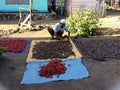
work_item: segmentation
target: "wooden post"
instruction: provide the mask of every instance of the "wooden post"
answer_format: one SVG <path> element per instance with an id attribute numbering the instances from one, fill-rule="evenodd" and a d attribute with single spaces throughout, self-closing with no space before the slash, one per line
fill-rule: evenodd
<path id="1" fill-rule="evenodd" d="M 71 5 L 70 12 L 71 18 L 72 16 L 72 7 Z"/>
<path id="2" fill-rule="evenodd" d="M 102 16 L 104 17 L 106 14 L 106 5 L 105 0 L 103 0 L 103 7 Z"/>
<path id="3" fill-rule="evenodd" d="M 32 11 L 33 11 L 33 0 L 29 0 L 29 4 L 30 4 L 29 8 L 19 8 L 19 11 L 20 11 L 20 19 L 18 24 L 18 26 L 26 26 L 29 27 L 30 30 L 32 26 L 32 16 L 34 16 L 32 15 L 33 14 Z M 28 10 L 29 12 L 28 16 L 25 18 L 25 20 L 22 21 L 22 10 Z M 21 22 L 22 21 L 22 22 Z"/>
<path id="4" fill-rule="evenodd" d="M 22 13 L 20 9 L 19 11 L 21 12 L 19 14 L 20 18 L 18 24 L 19 27 L 22 20 Z"/>
<path id="5" fill-rule="evenodd" d="M 63 0 L 61 0 L 61 15 L 63 15 Z"/>
<path id="6" fill-rule="evenodd" d="M 113 0 L 111 0 L 111 8 L 113 5 Z"/>
<path id="7" fill-rule="evenodd" d="M 33 4 L 33 0 L 30 0 L 30 25 L 32 22 L 32 16 Z"/>

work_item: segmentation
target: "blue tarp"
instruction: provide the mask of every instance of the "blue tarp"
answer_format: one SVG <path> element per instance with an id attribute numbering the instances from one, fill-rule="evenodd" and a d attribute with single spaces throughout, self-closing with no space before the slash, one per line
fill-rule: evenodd
<path id="1" fill-rule="evenodd" d="M 23 51 L 15 53 L 16 52 L 7 52 L 4 54 L 24 54 L 27 48 L 31 41 L 31 39 L 25 39 L 27 42 L 27 43 Z M 4 38 L 0 40 L 8 40 L 15 39 L 13 40 L 19 39 L 19 38 Z M 23 39 L 20 38 L 22 41 Z"/>
<path id="2" fill-rule="evenodd" d="M 86 67 L 83 63 L 81 59 L 79 58 L 74 58 L 76 59 L 65 60 L 62 62 L 66 64 L 67 69 L 65 73 L 66 74 L 61 74 L 58 78 L 57 75 L 54 75 L 53 78 L 48 78 L 39 76 L 40 67 L 48 63 L 48 61 L 36 61 L 28 62 L 26 69 L 24 73 L 23 78 L 21 82 L 21 84 L 37 84 L 49 82 L 61 80 L 65 80 L 80 79 L 85 78 L 89 76 L 89 74 Z M 70 67 L 69 65 L 70 63 Z"/>

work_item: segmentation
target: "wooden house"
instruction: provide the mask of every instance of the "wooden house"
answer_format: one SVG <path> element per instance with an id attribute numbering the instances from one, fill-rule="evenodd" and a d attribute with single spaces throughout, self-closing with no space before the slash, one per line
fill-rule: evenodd
<path id="1" fill-rule="evenodd" d="M 105 3 L 109 6 L 115 8 L 120 8 L 120 0 L 105 0 Z M 101 1 L 102 0 L 100 0 L 100 1 Z"/>
<path id="2" fill-rule="evenodd" d="M 84 10 L 87 6 L 91 7 L 92 11 L 93 9 L 94 11 L 96 6 L 97 0 L 65 0 L 65 10 L 67 14 L 72 14 L 72 13 L 77 11 L 78 10 Z"/>

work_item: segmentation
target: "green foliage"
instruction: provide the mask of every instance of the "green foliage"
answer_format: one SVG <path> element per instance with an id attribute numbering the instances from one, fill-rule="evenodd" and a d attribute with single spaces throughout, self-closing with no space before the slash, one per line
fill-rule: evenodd
<path id="1" fill-rule="evenodd" d="M 67 24 L 72 34 L 74 34 L 78 37 L 83 37 L 94 36 L 96 34 L 96 30 L 99 25 L 100 25 L 99 22 L 98 18 L 94 13 L 89 10 L 91 9 L 86 9 L 85 11 L 81 11 L 77 12 L 74 14 L 73 15 L 73 16 L 68 17 L 67 22 Z"/>
<path id="2" fill-rule="evenodd" d="M 6 48 L 5 48 L 1 46 L 0 47 L 0 55 L 1 57 L 4 52 L 5 52 Z"/>

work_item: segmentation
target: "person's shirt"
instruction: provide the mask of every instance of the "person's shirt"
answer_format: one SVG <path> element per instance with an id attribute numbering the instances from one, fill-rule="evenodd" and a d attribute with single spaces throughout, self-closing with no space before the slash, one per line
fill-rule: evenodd
<path id="1" fill-rule="evenodd" d="M 56 23 L 58 24 L 55 24 L 54 29 L 53 27 L 54 32 L 57 32 L 61 30 L 62 29 L 63 29 L 67 32 L 69 32 L 69 30 L 67 26 L 66 25 L 62 28 L 60 27 L 60 23 Z"/>

